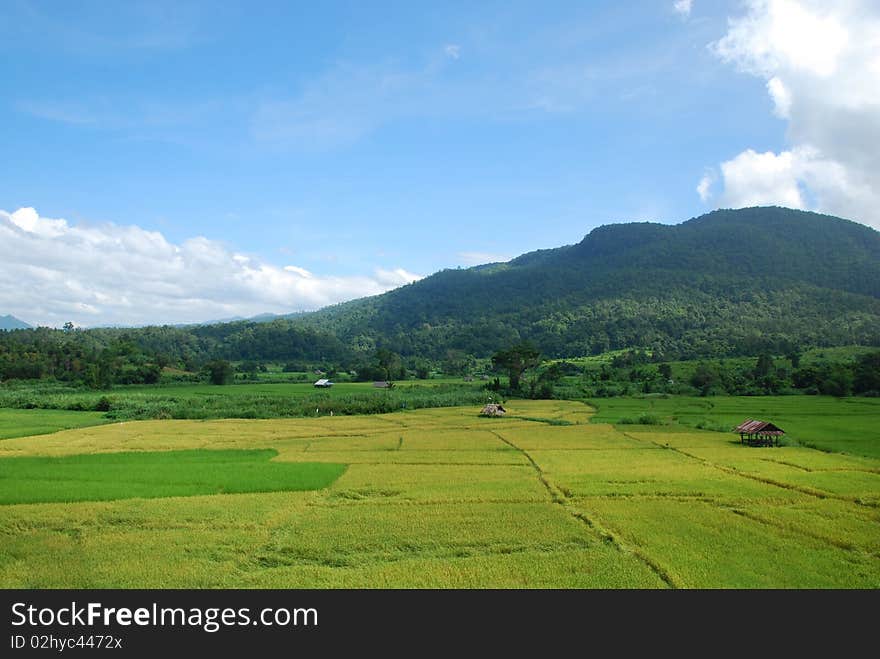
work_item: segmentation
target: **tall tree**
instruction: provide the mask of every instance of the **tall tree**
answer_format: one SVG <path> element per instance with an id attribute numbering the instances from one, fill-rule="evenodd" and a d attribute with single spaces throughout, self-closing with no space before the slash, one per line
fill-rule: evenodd
<path id="1" fill-rule="evenodd" d="M 760 355 L 757 360 L 753 373 L 756 378 L 768 376 L 772 371 L 774 364 L 772 357 L 768 354 L 765 353 Z"/>
<path id="2" fill-rule="evenodd" d="M 400 356 L 396 353 L 386 348 L 379 348 L 376 352 L 376 358 L 379 369 L 383 372 L 385 381 L 388 381 L 400 377 L 402 369 Z"/>
<path id="3" fill-rule="evenodd" d="M 214 360 L 205 365 L 211 383 L 217 385 L 224 385 L 230 383 L 234 375 L 232 365 L 227 360 Z"/>
<path id="4" fill-rule="evenodd" d="M 540 353 L 531 342 L 524 341 L 508 349 L 495 353 L 492 357 L 492 361 L 496 368 L 505 370 L 509 378 L 510 388 L 519 391 L 521 376 L 528 369 L 537 366 L 540 362 Z"/>

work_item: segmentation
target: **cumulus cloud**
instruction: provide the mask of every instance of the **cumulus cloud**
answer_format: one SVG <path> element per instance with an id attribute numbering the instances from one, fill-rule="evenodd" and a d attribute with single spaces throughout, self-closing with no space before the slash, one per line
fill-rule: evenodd
<path id="1" fill-rule="evenodd" d="M 684 17 L 689 17 L 692 9 L 692 0 L 676 0 L 673 5 L 673 8 L 675 12 Z"/>
<path id="2" fill-rule="evenodd" d="M 854 4 L 848 1 L 823 0 L 819 2 L 804 0 L 748 0 L 749 14 L 729 21 L 729 32 L 713 46 L 720 57 L 755 75 L 770 75 L 780 70 L 805 73 L 827 79 L 836 72 L 843 54 L 850 46 L 851 30 L 858 25 L 843 26 L 848 22 L 856 22 L 858 15 L 846 16 L 847 8 Z"/>
<path id="3" fill-rule="evenodd" d="M 786 121 L 789 147 L 775 154 L 751 147 L 720 165 L 723 182 L 719 202 L 732 207 L 745 206 L 760 198 L 761 203 L 776 203 L 830 212 L 880 228 L 880 54 L 880 5 L 868 0 L 748 0 L 746 14 L 730 19 L 727 34 L 710 48 L 723 61 L 744 72 L 763 78 L 776 115 Z"/>
<path id="4" fill-rule="evenodd" d="M 459 59 L 461 53 L 461 49 L 460 45 L 454 44 L 448 44 L 444 46 L 444 52 L 446 56 L 452 59 Z"/>
<path id="5" fill-rule="evenodd" d="M 0 309 L 33 322 L 56 326 L 70 320 L 79 325 L 114 324 L 153 324 L 191 322 L 231 316 L 248 316 L 266 312 L 282 313 L 297 310 L 309 310 L 349 299 L 376 294 L 419 279 L 419 275 L 400 269 L 376 269 L 370 276 L 321 276 L 293 264 L 281 268 L 235 252 L 218 242 L 200 236 L 178 244 L 169 243 L 162 234 L 133 225 L 72 225 L 65 220 L 40 217 L 34 208 L 22 208 L 12 213 L 0 210 Z"/>
<path id="6" fill-rule="evenodd" d="M 794 208 L 804 208 L 804 203 L 798 183 L 800 164 L 792 152 L 784 152 L 778 155 L 772 152 L 758 153 L 750 149 L 721 165 L 725 188 L 724 194 L 739 206 L 752 206 L 772 204 L 779 204 Z"/>

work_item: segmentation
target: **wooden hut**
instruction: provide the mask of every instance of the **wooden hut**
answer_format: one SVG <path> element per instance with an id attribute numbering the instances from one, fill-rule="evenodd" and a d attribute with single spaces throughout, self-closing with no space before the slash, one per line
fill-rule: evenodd
<path id="1" fill-rule="evenodd" d="M 740 433 L 741 443 L 747 442 L 751 445 L 761 445 L 765 446 L 774 445 L 779 445 L 780 438 L 784 435 L 784 431 L 773 423 L 759 420 L 747 419 L 733 430 Z"/>
<path id="2" fill-rule="evenodd" d="M 489 403 L 483 407 L 480 413 L 481 416 L 498 417 L 506 415 L 506 410 L 502 405 L 493 403 Z"/>

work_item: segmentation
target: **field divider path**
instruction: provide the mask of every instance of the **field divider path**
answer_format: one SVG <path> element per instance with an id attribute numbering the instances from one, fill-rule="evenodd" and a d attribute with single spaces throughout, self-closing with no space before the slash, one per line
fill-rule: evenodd
<path id="1" fill-rule="evenodd" d="M 728 466 L 718 464 L 687 452 L 681 449 L 668 446 L 655 441 L 642 439 L 630 433 L 622 432 L 625 436 L 636 441 L 649 442 L 661 448 L 674 451 L 699 463 L 729 474 L 784 489 L 794 491 L 821 499 L 834 499 L 850 505 L 858 505 L 869 508 L 877 508 L 877 504 L 867 503 L 853 497 L 846 497 L 810 488 L 783 483 L 770 479 L 749 474 Z M 820 533 L 814 533 L 802 528 L 785 525 L 752 513 L 742 508 L 725 506 L 720 505 L 710 499 L 706 501 L 712 504 L 716 507 L 725 510 L 756 523 L 786 532 L 794 533 L 828 545 L 836 548 L 877 558 L 880 554 L 874 552 L 866 551 L 846 542 L 841 542 Z M 812 472 L 797 465 L 790 465 Z"/>
<path id="2" fill-rule="evenodd" d="M 880 473 L 880 468 L 862 467 L 849 466 L 843 467 L 810 468 L 790 462 L 781 460 L 774 460 L 767 458 L 760 458 L 761 461 L 770 463 L 783 465 L 809 473 L 834 472 L 855 472 L 876 474 Z M 820 449 L 812 449 L 815 450 L 822 450 Z"/>
<path id="3" fill-rule="evenodd" d="M 820 499 L 832 499 L 873 509 L 878 508 L 878 504 L 864 501 L 858 497 L 841 495 L 826 491 L 779 481 L 769 478 L 756 475 L 694 455 L 682 449 L 663 444 L 651 439 L 646 440 L 627 432 L 619 431 L 625 436 L 636 441 L 653 444 L 659 448 L 672 451 L 698 462 L 703 465 L 716 469 L 725 473 L 788 490 L 797 492 Z"/>
<path id="4" fill-rule="evenodd" d="M 729 510 L 734 514 L 749 520 L 784 532 L 795 533 L 838 549 L 866 556 L 875 559 L 880 558 L 880 552 L 872 551 L 861 549 L 852 543 L 844 541 L 840 541 L 822 534 L 810 531 L 806 529 L 802 528 L 793 527 L 767 519 L 740 508 L 733 508 Z"/>
<path id="5" fill-rule="evenodd" d="M 535 459 L 524 449 L 494 430 L 489 430 L 495 437 L 520 453 L 525 457 L 550 495 L 552 503 L 559 505 L 568 514 L 586 526 L 601 538 L 614 546 L 618 551 L 636 556 L 670 588 L 675 589 L 685 586 L 678 584 L 665 568 L 639 548 L 630 546 L 618 536 L 581 511 L 575 508 L 564 491 L 552 482 Z"/>

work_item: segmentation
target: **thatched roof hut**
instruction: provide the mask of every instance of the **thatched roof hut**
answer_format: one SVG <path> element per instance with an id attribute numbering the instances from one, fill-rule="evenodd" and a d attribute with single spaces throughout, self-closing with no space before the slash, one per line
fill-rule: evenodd
<path id="1" fill-rule="evenodd" d="M 740 433 L 741 443 L 758 444 L 763 445 L 778 444 L 781 437 L 785 434 L 783 430 L 774 424 L 766 421 L 756 420 L 749 418 L 734 428 L 734 432 Z"/>
<path id="2" fill-rule="evenodd" d="M 502 405 L 493 403 L 489 403 L 484 406 L 479 414 L 483 416 L 498 417 L 506 415 L 506 410 Z"/>

